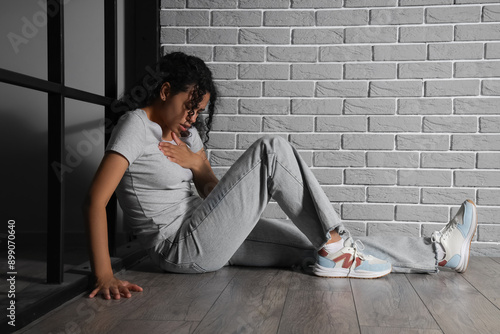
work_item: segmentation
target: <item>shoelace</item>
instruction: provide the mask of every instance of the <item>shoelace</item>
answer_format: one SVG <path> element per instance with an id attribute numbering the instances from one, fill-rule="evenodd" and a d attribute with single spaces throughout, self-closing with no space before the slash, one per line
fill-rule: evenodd
<path id="1" fill-rule="evenodd" d="M 442 229 L 443 230 L 433 232 L 431 236 L 431 240 L 434 242 L 440 242 L 447 239 L 451 233 L 457 226 L 457 221 L 453 220 L 446 226 Z"/>

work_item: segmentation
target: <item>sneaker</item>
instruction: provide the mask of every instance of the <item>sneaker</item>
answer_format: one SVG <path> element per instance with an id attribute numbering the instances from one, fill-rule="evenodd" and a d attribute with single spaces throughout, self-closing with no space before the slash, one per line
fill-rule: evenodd
<path id="1" fill-rule="evenodd" d="M 461 206 L 454 218 L 441 230 L 433 232 L 431 238 L 433 242 L 440 243 L 445 253 L 444 257 L 437 265 L 450 268 L 460 273 L 462 273 L 466 271 L 468 264 L 470 252 L 470 245 L 477 228 L 477 216 L 476 207 L 473 201 L 467 199 Z"/>
<path id="2" fill-rule="evenodd" d="M 328 277 L 370 278 L 378 278 L 386 275 L 390 273 L 392 269 L 391 264 L 386 261 L 381 260 L 370 255 L 366 255 L 361 253 L 357 248 L 363 249 L 364 247 L 360 241 L 353 242 L 353 238 L 349 237 L 344 241 L 344 247 L 337 252 L 332 254 L 327 253 L 323 248 L 318 253 L 318 261 L 314 264 L 313 273 L 318 276 Z"/>

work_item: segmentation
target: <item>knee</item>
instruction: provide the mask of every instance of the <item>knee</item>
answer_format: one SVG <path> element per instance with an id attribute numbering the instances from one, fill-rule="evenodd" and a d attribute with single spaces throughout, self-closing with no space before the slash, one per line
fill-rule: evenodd
<path id="1" fill-rule="evenodd" d="M 258 140 L 256 141 L 261 145 L 262 145 L 273 148 L 274 150 L 278 147 L 289 147 L 291 146 L 289 142 L 281 136 L 279 135 L 270 134 L 272 135 L 265 135 Z"/>

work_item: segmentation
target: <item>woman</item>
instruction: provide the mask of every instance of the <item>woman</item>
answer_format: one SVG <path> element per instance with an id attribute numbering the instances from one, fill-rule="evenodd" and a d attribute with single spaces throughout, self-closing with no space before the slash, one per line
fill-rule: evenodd
<path id="1" fill-rule="evenodd" d="M 89 192 L 85 211 L 90 243 L 92 269 L 96 279 L 95 289 L 90 293 L 91 298 L 100 292 L 106 299 L 132 296 L 130 291 L 143 291 L 138 285 L 116 279 L 112 273 L 107 241 L 106 205 L 115 190 L 127 223 L 156 264 L 166 271 L 184 273 L 199 273 L 216 270 L 227 264 L 262 266 L 289 266 L 316 258 L 313 273 L 319 276 L 332 277 L 375 278 L 385 276 L 393 270 L 399 272 L 437 272 L 438 263 L 463 273 L 467 267 L 470 243 L 477 225 L 475 206 L 471 201 L 466 201 L 452 221 L 442 230 L 433 234 L 433 240 L 406 237 L 362 238 L 372 254 L 390 260 L 390 262 L 360 252 L 361 244 L 348 237 L 341 239 L 345 229 L 313 174 L 288 142 L 278 136 L 267 136 L 255 142 L 229 170 L 219 183 L 205 154 L 200 134 L 208 138 L 217 97 L 211 73 L 201 59 L 181 53 L 172 53 L 162 57 L 157 66 L 156 83 L 148 86 L 147 96 L 122 117 L 115 128 Z M 259 218 L 272 196 L 293 222 Z M 205 125 L 197 117 L 206 110 L 207 115 Z M 192 180 L 200 196 L 194 194 L 189 184 Z"/>

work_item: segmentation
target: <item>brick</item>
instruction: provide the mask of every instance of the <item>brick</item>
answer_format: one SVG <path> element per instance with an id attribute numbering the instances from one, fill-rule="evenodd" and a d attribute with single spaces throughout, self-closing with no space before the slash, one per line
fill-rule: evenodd
<path id="1" fill-rule="evenodd" d="M 316 117 L 316 131 L 321 132 L 366 132 L 367 128 L 367 122 L 365 116 L 328 116 L 324 117 Z"/>
<path id="2" fill-rule="evenodd" d="M 478 189 L 477 196 L 477 204 L 480 205 L 491 205 L 500 206 L 500 189 Z"/>
<path id="3" fill-rule="evenodd" d="M 237 68 L 236 64 L 220 64 L 208 63 L 207 65 L 211 71 L 214 79 L 236 79 L 237 77 Z"/>
<path id="4" fill-rule="evenodd" d="M 420 228 L 419 224 L 414 224 L 392 223 L 367 223 L 367 236 L 385 236 L 390 235 L 412 237 L 420 237 Z"/>
<path id="5" fill-rule="evenodd" d="M 452 100 L 449 98 L 437 99 L 439 98 L 419 98 L 415 99 L 398 99 L 398 113 L 401 114 L 427 115 L 428 114 L 451 114 L 453 108 L 452 104 Z"/>
<path id="6" fill-rule="evenodd" d="M 459 43 L 455 44 L 443 43 L 437 43 L 435 44 L 429 44 L 428 53 L 429 51 L 429 60 L 444 60 L 467 59 L 482 59 L 483 55 L 483 50 L 484 48 L 482 43 L 469 43 L 465 44 Z"/>
<path id="7" fill-rule="evenodd" d="M 400 0 L 399 5 L 402 6 L 418 6 L 437 5 L 449 5 L 453 4 L 454 0 Z"/>
<path id="8" fill-rule="evenodd" d="M 289 79 L 289 66 L 284 64 L 240 64 L 239 67 L 239 78 L 242 79 Z"/>
<path id="9" fill-rule="evenodd" d="M 420 132 L 421 128 L 421 118 L 416 116 L 370 116 L 369 119 L 369 131 L 372 132 Z"/>
<path id="10" fill-rule="evenodd" d="M 486 169 L 488 168 L 497 169 L 500 164 L 500 153 L 478 153 L 478 157 L 477 168 L 482 168 Z"/>
<path id="11" fill-rule="evenodd" d="M 206 62 L 212 61 L 212 46 L 197 46 L 177 45 L 162 45 L 162 55 L 164 55 L 173 52 L 179 52 L 177 51 L 183 52 L 187 54 L 194 54 L 201 59 Z"/>
<path id="12" fill-rule="evenodd" d="M 449 25 L 444 26 L 427 26 L 405 27 L 400 28 L 399 42 L 403 43 L 424 42 L 448 42 L 453 40 L 453 26 Z"/>
<path id="13" fill-rule="evenodd" d="M 237 44 L 237 29 L 227 28 L 189 28 L 188 31 L 188 43 L 195 44 Z"/>
<path id="14" fill-rule="evenodd" d="M 216 81 L 216 85 L 218 89 L 219 96 L 228 97 L 257 97 L 261 95 L 261 83 L 257 81 Z"/>
<path id="15" fill-rule="evenodd" d="M 277 203 L 273 202 L 272 202 L 267 205 L 262 214 L 263 219 L 264 218 L 277 219 L 288 219 L 287 215 L 286 214 Z"/>
<path id="16" fill-rule="evenodd" d="M 500 95 L 500 80 L 482 80 L 482 85 L 481 94 L 484 95 L 491 95 L 489 96 L 496 95 Z"/>
<path id="17" fill-rule="evenodd" d="M 264 84 L 264 96 L 277 97 L 286 97 L 313 96 L 314 92 L 314 82 L 294 81 L 265 81 Z"/>
<path id="18" fill-rule="evenodd" d="M 317 59 L 317 47 L 283 47 L 271 46 L 267 48 L 267 61 L 286 62 L 315 62 Z"/>
<path id="19" fill-rule="evenodd" d="M 431 97 L 442 96 L 474 96 L 479 95 L 480 84 L 479 80 L 429 80 L 425 82 L 425 96 Z"/>
<path id="20" fill-rule="evenodd" d="M 500 21 L 500 5 L 488 5 L 483 7 L 483 16 L 482 18 L 484 22 L 491 22 Z"/>
<path id="21" fill-rule="evenodd" d="M 454 100 L 454 110 L 456 114 L 498 114 L 498 107 L 500 104 L 500 98 L 458 98 Z"/>
<path id="22" fill-rule="evenodd" d="M 500 117 L 481 117 L 480 120 L 479 131 L 483 133 L 499 133 L 500 131 Z"/>
<path id="23" fill-rule="evenodd" d="M 427 8 L 425 13 L 426 23 L 462 23 L 479 22 L 481 19 L 481 6 L 456 6 L 452 7 L 448 6 L 447 7 L 443 7 Z"/>
<path id="24" fill-rule="evenodd" d="M 394 205 L 374 204 L 343 204 L 342 207 L 342 219 L 367 220 L 388 221 L 392 221 L 394 218 Z"/>
<path id="25" fill-rule="evenodd" d="M 472 77 L 476 78 L 491 77 L 500 77 L 500 61 L 486 61 L 482 62 L 455 62 L 455 77 L 460 78 L 466 77 L 467 78 Z"/>
<path id="26" fill-rule="evenodd" d="M 344 26 L 363 25 L 367 25 L 369 21 L 369 14 L 368 10 L 360 9 L 348 10 L 340 9 L 338 10 L 321 10 L 317 11 L 316 16 L 316 26 Z"/>
<path id="27" fill-rule="evenodd" d="M 367 27 L 345 28 L 345 43 L 392 43 L 397 42 L 397 27 L 375 27 Z"/>
<path id="28" fill-rule="evenodd" d="M 333 8 L 337 7 L 338 8 L 342 7 L 342 0 L 292 0 L 291 3 L 291 8 Z"/>
<path id="29" fill-rule="evenodd" d="M 451 171 L 431 170 L 400 170 L 398 176 L 398 185 L 405 186 L 427 186 L 446 187 L 450 187 L 452 184 L 452 175 Z"/>
<path id="30" fill-rule="evenodd" d="M 468 4 L 485 3 L 495 3 L 499 1 L 497 0 L 455 0 L 455 3 L 458 4 Z"/>
<path id="31" fill-rule="evenodd" d="M 445 151 L 449 150 L 450 144 L 449 135 L 434 135 L 412 134 L 400 134 L 396 136 L 396 146 L 398 150 L 408 150 L 431 151 Z"/>
<path id="32" fill-rule="evenodd" d="M 452 67 L 452 63 L 448 62 L 419 62 L 417 63 L 400 63 L 398 66 L 398 78 L 407 79 L 432 78 L 451 78 L 453 69 Z"/>
<path id="33" fill-rule="evenodd" d="M 337 81 L 335 82 L 318 82 L 316 86 L 316 96 L 321 97 L 368 97 L 368 83 L 359 81 Z"/>
<path id="34" fill-rule="evenodd" d="M 235 132 L 239 131 L 244 132 L 257 132 L 261 130 L 261 117 L 253 116 L 227 116 L 219 115 L 216 117 L 214 117 L 212 128 L 215 131 L 226 131 Z"/>
<path id="35" fill-rule="evenodd" d="M 367 45 L 357 45 L 355 46 L 344 45 L 340 46 L 320 46 L 320 61 L 324 62 L 329 61 L 329 62 L 360 61 L 367 61 L 371 60 L 372 56 L 372 48 Z"/>
<path id="36" fill-rule="evenodd" d="M 297 116 L 263 116 L 263 131 L 266 132 L 311 132 L 313 129 L 313 117 Z"/>
<path id="37" fill-rule="evenodd" d="M 342 169 L 322 168 L 311 168 L 311 170 L 316 178 L 320 184 L 324 185 L 335 184 L 341 184 L 342 182 Z"/>
<path id="38" fill-rule="evenodd" d="M 290 134 L 290 141 L 295 148 L 299 149 L 328 150 L 336 150 L 340 149 L 341 138 L 339 134 L 318 134 Z"/>
<path id="39" fill-rule="evenodd" d="M 276 8 L 289 8 L 289 0 L 275 0 L 271 1 L 265 0 L 239 0 L 239 4 L 240 8 L 253 8 L 257 9 Z"/>
<path id="40" fill-rule="evenodd" d="M 267 28 L 241 28 L 239 32 L 239 43 L 242 44 L 290 44 L 290 28 L 275 28 L 271 29 Z"/>
<path id="41" fill-rule="evenodd" d="M 187 5 L 188 8 L 205 8 L 209 9 L 218 8 L 228 8 L 228 9 L 237 7 L 237 0 L 188 0 Z"/>
<path id="42" fill-rule="evenodd" d="M 185 8 L 186 6 L 186 0 L 161 0 L 161 4 L 160 7 L 163 8 Z"/>
<path id="43" fill-rule="evenodd" d="M 220 98 L 220 96 L 217 100 L 216 109 L 217 116 L 219 114 L 236 114 L 238 110 L 238 100 L 234 98 Z"/>
<path id="44" fill-rule="evenodd" d="M 410 168 L 418 168 L 419 164 L 419 154 L 416 152 L 367 152 L 367 166 L 370 167 Z"/>
<path id="45" fill-rule="evenodd" d="M 291 75 L 292 79 L 318 79 L 316 80 L 326 79 L 330 80 L 342 78 L 342 65 L 338 64 L 321 64 L 317 63 L 315 64 L 292 64 L 291 69 Z"/>
<path id="46" fill-rule="evenodd" d="M 384 7 L 386 6 L 390 7 L 394 7 L 398 5 L 397 4 L 398 0 L 345 0 L 344 3 L 344 7 L 348 8 L 351 7 Z"/>
<path id="47" fill-rule="evenodd" d="M 466 116 L 426 116 L 423 120 L 423 132 L 450 133 L 454 133 L 461 132 L 466 133 L 468 132 L 473 133 L 477 132 L 478 122 L 477 117 L 473 116 L 468 117 Z"/>
<path id="48" fill-rule="evenodd" d="M 246 150 L 247 149 L 256 141 L 264 136 L 264 134 L 260 133 L 245 133 L 243 134 L 237 134 L 237 148 Z M 287 140 L 288 135 L 287 134 L 283 134 L 276 133 L 271 135 L 276 135 L 281 137 Z"/>
<path id="49" fill-rule="evenodd" d="M 342 99 L 318 99 L 314 98 L 312 99 L 292 99 L 291 106 L 291 114 L 295 114 L 298 115 L 303 114 L 312 115 L 333 114 L 340 115 L 342 112 Z"/>
<path id="50" fill-rule="evenodd" d="M 264 11 L 264 26 L 314 26 L 315 22 L 314 12 L 312 11 L 287 10 L 285 11 Z"/>
<path id="51" fill-rule="evenodd" d="M 448 222 L 448 212 L 447 207 L 438 206 L 418 205 L 396 205 L 396 220 L 403 221 L 428 222 Z"/>
<path id="52" fill-rule="evenodd" d="M 349 202 L 365 202 L 365 187 L 358 187 L 336 186 L 326 186 L 322 187 L 324 192 L 328 198 L 331 202 L 342 202 L 340 203 Z"/>
<path id="53" fill-rule="evenodd" d="M 209 10 L 170 10 L 168 11 L 160 11 L 160 26 L 209 26 Z"/>
<path id="54" fill-rule="evenodd" d="M 425 60 L 427 51 L 425 45 L 384 45 L 382 46 L 377 45 L 373 46 L 374 52 L 374 61 L 396 61 Z"/>
<path id="55" fill-rule="evenodd" d="M 344 29 L 340 28 L 318 28 L 316 27 L 312 29 L 293 29 L 292 36 L 292 44 L 339 44 L 343 43 L 344 35 Z"/>
<path id="56" fill-rule="evenodd" d="M 185 44 L 186 42 L 186 29 L 182 28 L 168 28 L 162 27 L 160 33 L 161 34 L 160 39 L 160 43 L 165 44 Z"/>
<path id="57" fill-rule="evenodd" d="M 498 224 L 499 222 L 500 212 L 500 208 L 484 207 L 483 207 L 478 210 L 478 219 L 479 223 L 484 224 Z"/>
<path id="58" fill-rule="evenodd" d="M 374 9 L 370 10 L 370 25 L 391 25 L 414 24 L 419 24 L 423 23 L 423 8 L 402 8 L 394 9 Z"/>
<path id="59" fill-rule="evenodd" d="M 388 203 L 412 203 L 416 204 L 419 203 L 419 188 L 389 187 L 367 187 L 367 202 Z"/>
<path id="60" fill-rule="evenodd" d="M 388 114 L 390 115 L 395 114 L 395 105 L 396 103 L 394 99 L 383 99 L 369 98 L 367 99 L 346 99 L 344 106 L 344 114 L 349 115 L 355 114 L 359 115 L 376 114 Z"/>
<path id="61" fill-rule="evenodd" d="M 363 150 L 392 150 L 394 147 L 394 135 L 384 134 L 343 134 L 343 142 L 342 149 Z"/>
<path id="62" fill-rule="evenodd" d="M 436 223 L 431 223 L 429 224 L 422 224 L 422 227 L 421 236 L 426 238 L 430 238 L 431 237 L 433 232 L 441 230 L 446 224 L 440 223 L 442 224 Z"/>
<path id="63" fill-rule="evenodd" d="M 454 171 L 455 182 L 455 186 L 476 187 L 500 187 L 500 171 L 496 170 L 496 171 Z"/>
<path id="64" fill-rule="evenodd" d="M 314 166 L 327 167 L 365 167 L 365 157 L 363 152 L 349 151 L 332 151 L 326 152 L 320 151 L 318 152 L 314 152 L 314 157 L 313 162 Z"/>
<path id="65" fill-rule="evenodd" d="M 422 191 L 422 204 L 444 204 L 455 205 L 456 203 L 460 203 L 467 199 L 475 200 L 475 189 L 469 189 L 447 188 L 423 188 Z"/>
<path id="66" fill-rule="evenodd" d="M 210 164 L 214 166 L 232 166 L 237 159 L 242 155 L 244 151 L 239 150 L 241 151 L 215 150 L 211 150 L 210 159 Z"/>
<path id="67" fill-rule="evenodd" d="M 474 25 L 472 24 L 468 25 L 457 25 L 455 28 L 455 41 L 463 41 L 500 40 L 500 24 L 480 24 Z"/>
<path id="68" fill-rule="evenodd" d="M 235 149 L 236 147 L 236 134 L 234 133 L 228 133 L 210 132 L 209 137 L 210 135 L 210 138 L 208 144 L 207 144 L 209 149 Z"/>
<path id="69" fill-rule="evenodd" d="M 396 64 L 388 63 L 358 63 L 356 64 L 346 64 L 345 69 L 344 78 L 347 79 L 396 79 Z"/>
<path id="70" fill-rule="evenodd" d="M 421 168 L 438 168 L 457 169 L 462 168 L 469 169 L 473 169 L 475 165 L 475 153 L 427 153 L 423 152 L 421 156 Z"/>
<path id="71" fill-rule="evenodd" d="M 452 135 L 452 150 L 463 150 L 465 151 L 470 150 L 474 151 L 485 150 L 500 150 L 500 135 Z"/>
<path id="72" fill-rule="evenodd" d="M 239 114 L 265 114 L 284 115 L 289 113 L 289 108 L 290 104 L 288 100 L 284 99 L 264 99 L 261 98 L 257 99 L 240 99 L 239 104 Z"/>
<path id="73" fill-rule="evenodd" d="M 241 62 L 260 62 L 264 61 L 265 55 L 265 47 L 241 46 L 215 46 L 214 54 L 216 61 Z"/>
<path id="74" fill-rule="evenodd" d="M 488 59 L 499 59 L 500 57 L 500 43 L 486 43 L 485 58 Z"/>
<path id="75" fill-rule="evenodd" d="M 483 224 L 479 226 L 478 227 L 478 241 L 483 242 L 498 242 L 499 239 L 500 241 L 500 226 L 495 224 Z"/>
<path id="76" fill-rule="evenodd" d="M 376 81 L 370 82 L 369 97 L 411 97 L 422 96 L 422 82 L 418 81 L 408 80 L 409 81 L 401 80 L 395 81 Z"/>
<path id="77" fill-rule="evenodd" d="M 214 26 L 234 26 L 238 27 L 251 26 L 260 26 L 262 19 L 262 15 L 261 11 L 213 11 L 211 25 Z"/>
<path id="78" fill-rule="evenodd" d="M 313 155 L 312 151 L 298 151 L 298 152 L 300 156 L 308 167 L 311 167 L 312 165 L 312 159 Z"/>

